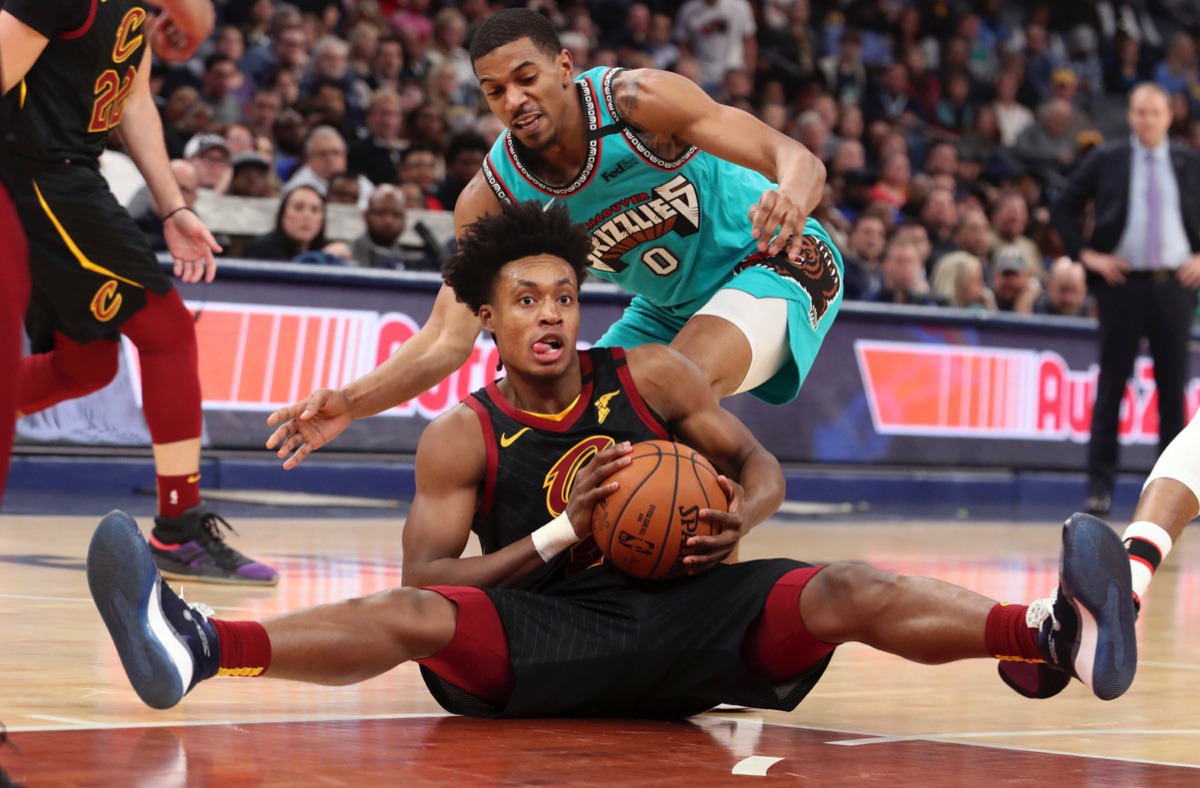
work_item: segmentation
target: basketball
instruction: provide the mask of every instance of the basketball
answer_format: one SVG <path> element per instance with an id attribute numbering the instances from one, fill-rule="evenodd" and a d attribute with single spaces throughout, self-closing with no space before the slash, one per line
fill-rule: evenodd
<path id="1" fill-rule="evenodd" d="M 718 473 L 703 456 L 683 444 L 655 440 L 635 444 L 629 455 L 631 463 L 609 477 L 608 482 L 618 481 L 618 489 L 596 504 L 592 513 L 593 536 L 602 553 L 619 569 L 637 578 L 655 579 L 679 576 L 685 572 L 682 560 L 693 552 L 686 543 L 690 537 L 712 535 L 714 528 L 699 518 L 699 510 L 706 508 L 727 511 L 726 495 L 718 483 Z"/>

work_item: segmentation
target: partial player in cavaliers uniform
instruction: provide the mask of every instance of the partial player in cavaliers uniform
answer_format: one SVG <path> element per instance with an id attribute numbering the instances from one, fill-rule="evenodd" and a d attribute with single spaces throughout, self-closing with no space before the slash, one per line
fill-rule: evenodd
<path id="1" fill-rule="evenodd" d="M 509 9 L 489 17 L 472 38 L 471 54 L 477 78 L 493 112 L 509 128 L 495 143 L 481 170 L 459 197 L 454 213 L 457 232 L 511 201 L 535 200 L 544 205 L 566 205 L 573 220 L 586 226 L 590 236 L 589 270 L 636 295 L 624 314 L 598 344 L 629 347 L 650 342 L 668 344 L 698 365 L 719 397 L 747 391 L 775 405 L 795 399 L 842 301 L 842 260 L 823 227 L 808 216 L 822 198 L 825 168 L 813 153 L 744 112 L 716 103 L 684 77 L 656 70 L 594 69 L 572 78 L 573 62 L 547 18 L 528 9 Z M 288 469 L 338 434 L 346 422 L 336 415 L 352 404 L 349 414 L 356 419 L 389 409 L 435 385 L 467 360 L 479 331 L 479 320 L 444 287 L 425 326 L 375 371 L 338 392 L 321 391 L 272 415 L 270 425 L 297 417 L 322 422 L 320 433 L 284 463 Z"/>
<path id="2" fill-rule="evenodd" d="M 169 165 L 158 114 L 150 92 L 150 38 L 169 39 L 170 24 L 152 33 L 152 8 L 140 0 L 7 0 L 0 12 L 0 54 L 3 64 L 3 101 L 15 129 L 7 169 L 8 184 L 30 244 L 33 288 L 26 324 L 35 354 L 21 360 L 17 408 L 25 415 L 102 388 L 116 375 L 120 334 L 127 336 L 138 349 L 144 409 L 153 443 L 160 505 L 152 543 L 162 571 L 196 580 L 264 584 L 275 584 L 277 573 L 230 548 L 223 540 L 221 517 L 206 511 L 199 499 L 201 411 L 196 342 L 192 318 L 128 213 L 118 204 L 97 167 L 107 134 L 117 128 L 163 213 L 165 233 L 177 275 L 190 282 L 214 277 L 216 243 L 201 221 L 186 207 Z"/>
<path id="3" fill-rule="evenodd" d="M 1128 565 L 1118 536 L 1097 520 L 1080 514 L 1066 526 L 1058 601 L 1038 607 L 1006 606 L 941 581 L 897 576 L 852 563 L 817 567 L 782 558 L 721 565 L 743 533 L 769 516 L 784 498 L 781 467 L 736 418 L 721 407 L 703 374 L 680 354 L 661 345 L 576 351 L 579 281 L 584 275 L 591 242 L 562 209 L 524 202 L 481 220 L 468 231 L 444 275 L 494 337 L 507 375 L 433 422 L 422 436 L 416 461 L 417 492 L 404 529 L 404 580 L 413 586 L 255 622 L 218 620 L 182 602 L 162 582 L 133 519 L 114 511 L 97 527 L 88 556 L 88 584 L 137 693 L 150 705 L 166 709 L 210 675 L 267 676 L 327 684 L 359 682 L 409 660 L 419 661 L 434 697 L 450 711 L 481 716 L 685 716 L 724 702 L 790 710 L 814 687 L 838 642 L 859 641 L 918 661 L 934 663 L 976 657 L 1046 661 L 1079 676 L 1103 699 L 1120 695 L 1132 680 L 1137 663 Z M 610 474 L 629 463 L 630 442 L 667 435 L 685 441 L 713 460 L 730 501 L 730 512 L 699 511 L 722 527 L 721 534 L 690 539 L 697 553 L 684 559 L 693 574 L 670 582 L 636 581 L 594 558 L 590 537 L 592 507 L 615 489 Z M 462 556 L 472 529 L 481 537 L 483 556 Z"/>

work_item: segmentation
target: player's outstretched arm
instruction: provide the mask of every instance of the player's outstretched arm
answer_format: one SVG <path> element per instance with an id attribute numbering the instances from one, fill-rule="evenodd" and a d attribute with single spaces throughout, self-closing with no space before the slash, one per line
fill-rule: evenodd
<path id="1" fill-rule="evenodd" d="M 222 250 L 198 216 L 187 207 L 171 167 L 165 145 L 160 116 L 150 91 L 151 52 L 147 48 L 139 65 L 133 88 L 122 112 L 119 130 L 127 151 L 143 176 L 164 220 L 164 235 L 174 262 L 174 273 L 185 282 L 213 281 L 217 267 L 214 254 Z"/>
<path id="2" fill-rule="evenodd" d="M 292 469 L 313 451 L 330 442 L 354 420 L 386 411 L 421 394 L 439 383 L 468 360 L 480 331 L 480 321 L 466 305 L 458 301 L 452 289 L 444 285 L 438 293 L 431 315 L 419 331 L 378 367 L 338 391 L 320 389 L 301 401 L 280 409 L 269 416 L 267 424 L 278 427 L 266 443 L 267 449 L 276 449 L 280 458 L 286 458 L 284 469 Z M 460 236 L 466 226 L 485 213 L 497 211 L 500 205 L 478 174 L 464 190 L 455 208 L 456 231 Z"/>
<path id="3" fill-rule="evenodd" d="M 629 366 L 639 391 L 649 406 L 667 421 L 676 438 L 707 457 L 723 475 L 721 483 L 730 499 L 730 512 L 702 512 L 700 516 L 720 523 L 724 530 L 720 536 L 692 538 L 699 552 L 684 562 L 699 569 L 713 565 L 726 557 L 745 533 L 775 512 L 785 498 L 785 483 L 779 463 L 757 440 L 743 423 L 721 406 L 702 372 L 689 360 L 667 346 L 645 345 L 628 351 Z"/>
<path id="4" fill-rule="evenodd" d="M 744 111 L 715 102 L 694 83 L 678 74 L 651 69 L 638 69 L 621 73 L 613 80 L 613 91 L 619 112 L 633 127 L 655 135 L 670 136 L 694 145 L 709 153 L 761 173 L 779 185 L 778 190 L 768 190 L 751 210 L 752 231 L 760 250 L 774 255 L 784 249 L 789 236 L 801 234 L 807 217 L 820 203 L 825 181 L 825 169 L 820 159 L 798 142 L 776 131 Z"/>

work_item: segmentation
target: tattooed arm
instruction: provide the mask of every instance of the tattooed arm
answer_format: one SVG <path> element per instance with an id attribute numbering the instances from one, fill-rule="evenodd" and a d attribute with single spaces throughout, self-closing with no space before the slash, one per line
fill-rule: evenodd
<path id="1" fill-rule="evenodd" d="M 620 72 L 613 80 L 613 93 L 619 112 L 628 123 L 655 140 L 656 149 L 673 142 L 694 145 L 713 155 L 761 173 L 779 185 L 778 190 L 768 190 L 750 212 L 753 236 L 759 239 L 759 249 L 773 255 L 783 249 L 789 236 L 802 233 L 806 216 L 819 205 L 825 181 L 825 169 L 819 158 L 796 141 L 775 131 L 746 112 L 715 102 L 690 80 L 676 74 L 649 69 Z"/>

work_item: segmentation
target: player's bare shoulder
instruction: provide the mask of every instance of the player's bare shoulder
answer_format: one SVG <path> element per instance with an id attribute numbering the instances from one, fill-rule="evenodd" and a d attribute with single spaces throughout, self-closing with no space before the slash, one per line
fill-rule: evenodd
<path id="1" fill-rule="evenodd" d="M 476 413 L 463 402 L 435 418 L 425 429 L 419 441 L 417 465 L 419 476 L 424 476 L 424 480 L 418 478 L 418 484 L 425 480 L 440 484 L 464 485 L 481 483 L 486 473 L 486 448 L 482 426 Z"/>
<path id="2" fill-rule="evenodd" d="M 622 117 L 657 155 L 667 160 L 673 160 L 682 154 L 690 145 L 664 129 L 663 121 L 670 126 L 669 113 L 664 113 L 665 105 L 663 99 L 678 91 L 677 80 L 682 78 L 677 75 L 655 69 L 634 69 L 620 72 L 612 80 L 613 99 Z"/>

